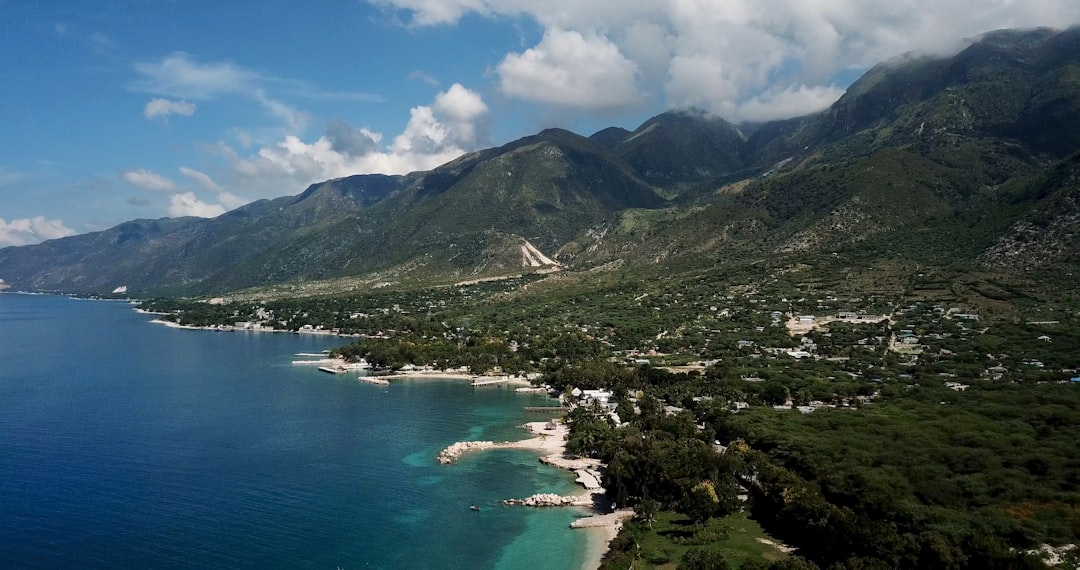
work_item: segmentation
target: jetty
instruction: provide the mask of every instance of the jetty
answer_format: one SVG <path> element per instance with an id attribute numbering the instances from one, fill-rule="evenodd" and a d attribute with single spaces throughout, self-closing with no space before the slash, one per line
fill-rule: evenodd
<path id="1" fill-rule="evenodd" d="M 548 507 L 581 506 L 586 507 L 591 506 L 595 503 L 592 494 L 571 496 L 563 496 L 555 494 L 538 494 L 522 499 L 507 499 L 502 501 L 502 505 L 511 506 Z"/>
<path id="2" fill-rule="evenodd" d="M 471 384 L 474 387 L 479 387 L 496 385 L 505 384 L 511 381 L 508 377 L 503 377 L 501 378 L 478 378 L 473 380 Z"/>
<path id="3" fill-rule="evenodd" d="M 569 411 L 569 408 L 564 406 L 527 406 L 523 408 L 526 413 L 564 413 Z"/>
<path id="4" fill-rule="evenodd" d="M 543 387 L 520 387 L 515 389 L 516 393 L 526 394 L 533 393 L 548 393 L 550 389 Z"/>
<path id="5" fill-rule="evenodd" d="M 504 448 L 512 446 L 512 442 L 474 441 L 467 441 L 465 442 L 457 442 L 449 446 L 440 452 L 436 458 L 439 464 L 448 464 L 455 463 L 466 451 L 472 451 L 496 448 Z"/>
<path id="6" fill-rule="evenodd" d="M 389 381 L 383 378 L 372 376 L 359 376 L 358 379 L 360 382 L 364 382 L 376 385 L 388 385 L 391 383 Z"/>
<path id="7" fill-rule="evenodd" d="M 315 365 L 319 366 L 332 365 L 344 365 L 344 360 L 333 358 L 322 358 L 317 360 L 292 360 L 290 364 L 297 365 Z"/>
<path id="8" fill-rule="evenodd" d="M 332 374 L 344 374 L 348 371 L 343 368 L 323 366 L 318 367 L 319 372 L 320 371 Z"/>

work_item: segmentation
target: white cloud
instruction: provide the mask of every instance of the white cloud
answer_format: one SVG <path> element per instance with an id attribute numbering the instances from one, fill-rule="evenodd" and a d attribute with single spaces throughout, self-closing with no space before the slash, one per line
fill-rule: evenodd
<path id="1" fill-rule="evenodd" d="M 331 101 L 379 102 L 385 100 L 382 96 L 362 91 L 329 91 L 302 80 L 276 77 L 246 68 L 230 61 L 200 62 L 183 52 L 175 52 L 159 60 L 138 62 L 133 67 L 138 78 L 129 84 L 130 90 L 179 99 L 176 103 L 167 99 L 154 98 L 143 111 L 148 117 L 166 115 L 166 108 L 175 113 L 191 115 L 196 107 L 185 99 L 204 101 L 228 96 L 243 97 L 255 101 L 272 116 L 281 120 L 294 132 L 302 131 L 310 123 L 310 116 L 305 112 L 269 93 L 273 90 L 307 100 Z"/>
<path id="2" fill-rule="evenodd" d="M 150 170 L 144 169 L 125 171 L 121 173 L 121 177 L 129 183 L 140 188 L 153 191 L 170 193 L 177 190 L 177 186 L 174 181 L 162 175 Z"/>
<path id="3" fill-rule="evenodd" d="M 846 70 L 863 69 L 906 52 L 947 53 L 964 45 L 958 40 L 999 28 L 1064 27 L 1080 23 L 1080 3 L 1073 0 L 816 0 L 668 0 L 547 0 L 543 2 L 520 0 L 369 0 L 374 4 L 403 11 L 415 27 L 454 24 L 470 12 L 486 17 L 527 17 L 538 23 L 545 31 L 543 39 L 533 48 L 506 55 L 496 70 L 502 91 L 509 96 L 565 108 L 593 111 L 629 105 L 641 100 L 640 95 L 663 96 L 668 107 L 695 105 L 733 120 L 781 118 L 816 107 L 845 87 L 832 84 L 835 77 Z"/>
<path id="4" fill-rule="evenodd" d="M 142 189 L 169 195 L 168 215 L 173 216 L 188 216 L 215 217 L 226 211 L 244 205 L 247 201 L 227 190 L 205 173 L 182 165 L 178 171 L 184 176 L 195 182 L 201 189 L 214 193 L 217 203 L 203 202 L 191 189 L 180 186 L 173 180 L 152 170 L 142 169 L 123 171 L 120 176 L 130 184 Z M 129 200 L 129 204 L 141 206 L 151 203 L 142 197 L 134 197 Z"/>
<path id="5" fill-rule="evenodd" d="M 538 45 L 523 52 L 508 54 L 495 70 L 500 80 L 500 88 L 505 94 L 523 99 L 563 106 L 579 107 L 592 110 L 614 109 L 631 106 L 641 101 L 643 97 L 636 84 L 638 67 L 620 52 L 619 48 L 605 37 L 592 33 L 587 35 L 574 31 L 552 29 L 547 31 Z"/>
<path id="6" fill-rule="evenodd" d="M 488 107 L 480 95 L 457 83 L 435 96 L 433 104 L 414 107 L 410 112 L 410 118 L 402 132 L 385 143 L 383 134 L 364 128 L 357 128 L 339 119 L 329 124 L 324 135 L 309 143 L 294 135 L 287 135 L 279 142 L 261 147 L 254 155 L 242 156 L 224 142 L 201 146 L 205 151 L 228 161 L 232 172 L 232 184 L 241 195 L 262 197 L 296 193 L 298 189 L 318 181 L 365 173 L 400 174 L 433 168 L 490 143 Z"/>
<path id="7" fill-rule="evenodd" d="M 263 89 L 255 89 L 252 94 L 253 98 L 266 110 L 272 115 L 280 119 L 286 123 L 295 131 L 302 131 L 310 123 L 310 115 L 304 112 L 298 110 L 280 101 L 267 97 Z"/>
<path id="8" fill-rule="evenodd" d="M 436 88 L 440 86 L 441 84 L 439 80 L 433 76 L 421 70 L 414 70 L 408 74 L 408 79 L 413 80 L 417 80 Z"/>
<path id="9" fill-rule="evenodd" d="M 186 116 L 190 116 L 194 114 L 196 110 L 196 104 L 183 100 L 174 101 L 169 99 L 155 97 L 148 102 L 144 108 L 144 116 L 148 119 L 152 119 L 160 117 L 165 118 L 172 114 Z"/>
<path id="10" fill-rule="evenodd" d="M 487 0 L 372 0 L 373 4 L 397 8 L 405 9 L 413 13 L 413 24 L 418 25 L 452 24 L 469 12 L 489 13 Z"/>
<path id="11" fill-rule="evenodd" d="M 208 175 L 202 172 L 182 165 L 178 170 L 185 176 L 193 180 L 203 188 L 215 192 L 221 192 L 225 190 L 219 185 Z"/>
<path id="12" fill-rule="evenodd" d="M 9 222 L 0 217 L 0 247 L 28 245 L 37 243 L 47 240 L 75 235 L 75 231 L 67 227 L 60 219 L 47 219 L 42 216 L 38 216 L 31 218 L 15 219 Z"/>
<path id="13" fill-rule="evenodd" d="M 263 79 L 260 75 L 252 71 L 242 68 L 231 62 L 199 63 L 183 52 L 176 52 L 156 62 L 141 62 L 135 64 L 135 71 L 141 77 L 132 84 L 132 88 L 138 91 L 160 94 L 178 98 L 207 99 L 226 94 L 253 92 Z"/>
<path id="14" fill-rule="evenodd" d="M 215 194 L 221 206 L 227 210 L 233 209 L 246 203 L 246 201 L 225 189 L 215 182 L 210 176 L 205 173 L 182 165 L 179 170 L 183 175 L 194 181 L 202 188 Z"/>
<path id="15" fill-rule="evenodd" d="M 437 95 L 432 106 L 434 112 L 449 123 L 453 132 L 466 144 L 472 144 L 477 134 L 475 130 L 477 120 L 488 114 L 488 107 L 483 101 L 480 95 L 467 89 L 459 84 L 454 84 L 448 90 Z"/>
<path id="16" fill-rule="evenodd" d="M 174 217 L 193 216 L 208 218 L 216 217 L 222 214 L 226 211 L 222 205 L 216 204 L 208 204 L 199 200 L 193 192 L 174 193 L 170 198 L 169 215 Z"/>
<path id="17" fill-rule="evenodd" d="M 809 87 L 801 85 L 794 87 L 789 87 L 781 91 L 767 92 L 742 103 L 730 114 L 734 116 L 738 116 L 748 121 L 764 121 L 778 117 L 788 117 L 805 115 L 825 109 L 839 98 L 843 94 L 843 90 L 833 86 L 825 87 Z"/>

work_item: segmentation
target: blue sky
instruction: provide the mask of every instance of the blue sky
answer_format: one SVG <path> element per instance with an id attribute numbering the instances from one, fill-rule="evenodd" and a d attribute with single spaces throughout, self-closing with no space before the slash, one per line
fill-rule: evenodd
<path id="1" fill-rule="evenodd" d="M 789 117 L 825 108 L 869 65 L 908 51 L 949 52 L 981 32 L 1004 27 L 1067 26 L 1080 22 L 1080 3 L 1073 0 L 916 0 L 881 2 L 862 0 L 460 0 L 182 1 L 102 0 L 97 2 L 0 0 L 0 126 L 0 248 L 103 229 L 129 219 L 187 215 L 213 216 L 252 200 L 299 193 L 313 182 L 360 172 L 400 173 L 434 167 L 465 152 L 504 143 L 555 125 L 587 135 L 611 124 L 632 129 L 651 116 L 671 108 L 698 107 L 737 122 Z"/>

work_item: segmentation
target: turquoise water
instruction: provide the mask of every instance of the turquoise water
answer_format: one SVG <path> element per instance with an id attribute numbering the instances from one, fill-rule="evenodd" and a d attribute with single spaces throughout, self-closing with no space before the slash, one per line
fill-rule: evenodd
<path id="1" fill-rule="evenodd" d="M 509 388 L 474 389 L 462 381 L 415 380 L 380 387 L 290 364 L 296 352 L 314 352 L 343 343 L 343 339 L 266 333 L 224 333 L 173 329 L 153 324 L 126 304 L 0 293 L 0 568 L 110 567 L 409 568 L 578 569 L 584 559 L 588 536 L 567 526 L 580 512 L 501 507 L 498 500 L 544 492 L 566 493 L 574 488 L 571 474 L 540 464 L 532 452 L 498 449 L 466 456 L 458 465 L 440 466 L 433 459 L 439 450 L 458 439 L 523 439 L 524 406 L 541 404 L 542 396 L 517 395 Z"/>

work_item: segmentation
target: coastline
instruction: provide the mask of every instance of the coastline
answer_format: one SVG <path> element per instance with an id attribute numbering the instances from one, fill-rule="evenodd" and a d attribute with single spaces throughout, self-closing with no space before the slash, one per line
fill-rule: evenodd
<path id="1" fill-rule="evenodd" d="M 531 381 L 523 377 L 501 374 L 475 375 L 453 370 L 412 370 L 414 371 L 397 372 L 389 374 L 381 374 L 374 377 L 386 380 L 425 380 L 430 379 L 447 380 L 471 380 L 474 386 L 480 387 L 484 386 L 507 385 L 522 387 L 533 387 Z"/>
<path id="2" fill-rule="evenodd" d="M 197 330 L 219 332 L 243 332 L 266 333 L 283 333 L 303 335 L 330 336 L 353 338 L 361 337 L 363 335 L 355 334 L 334 333 L 330 331 L 320 330 L 301 330 L 297 331 L 276 329 L 262 327 L 256 328 L 237 327 L 229 325 L 199 326 L 185 325 L 160 319 L 151 319 L 149 323 L 163 325 L 172 328 L 191 330 Z M 142 314 L 161 315 L 164 313 L 155 313 L 136 308 L 135 311 Z"/>
<path id="3" fill-rule="evenodd" d="M 571 506 L 589 514 L 574 521 L 571 527 L 572 531 L 584 532 L 586 536 L 585 549 L 581 561 L 582 570 L 596 570 L 625 519 L 632 515 L 632 511 L 609 512 L 604 489 L 600 487 L 598 470 L 603 467 L 597 459 L 565 458 L 567 427 L 558 423 L 554 429 L 547 429 L 548 421 L 529 422 L 524 426 L 533 437 L 515 441 L 497 442 L 484 442 L 492 445 L 468 447 L 463 452 L 503 448 L 537 452 L 542 462 L 566 470 L 578 473 L 577 483 L 581 485 L 576 492 L 565 498 L 573 501 L 560 502 L 558 506 Z M 380 385 L 389 384 L 389 380 L 471 380 L 476 387 L 500 385 L 514 386 L 523 391 L 537 389 L 529 380 L 521 376 L 499 375 L 474 375 L 456 370 L 412 370 L 377 376 L 359 376 L 358 381 L 375 383 Z M 239 332 L 307 334 L 321 336 L 355 337 L 361 335 L 350 335 L 320 331 L 294 331 L 263 328 L 240 328 L 227 325 L 213 326 L 189 326 L 156 318 L 148 322 L 164 325 L 171 328 L 217 332 Z M 312 361 L 297 361 L 293 364 L 344 364 L 344 360 L 312 359 Z M 593 476 L 581 476 L 584 470 L 593 471 Z M 529 506 L 553 506 L 541 502 Z M 139 313 L 154 314 L 140 309 L 134 309 Z M 543 496 L 535 494 L 531 499 Z"/>
<path id="4" fill-rule="evenodd" d="M 539 421 L 523 425 L 534 437 L 517 441 L 495 442 L 483 441 L 457 442 L 442 450 L 437 457 L 438 462 L 445 465 L 454 463 L 465 454 L 490 449 L 514 449 L 535 451 L 539 453 L 541 462 L 576 473 L 581 487 L 575 494 L 562 497 L 555 495 L 536 495 L 523 499 L 507 499 L 504 504 L 537 507 L 551 507 L 568 506 L 588 509 L 593 515 L 579 518 L 570 525 L 574 529 L 584 529 L 588 535 L 587 548 L 582 568 L 586 570 L 594 570 L 598 568 L 612 541 L 617 535 L 624 520 L 634 515 L 632 510 L 611 510 L 606 497 L 606 490 L 600 486 L 599 470 L 604 467 L 600 460 L 588 458 L 574 458 L 566 456 L 566 437 L 569 429 L 562 423 Z"/>

